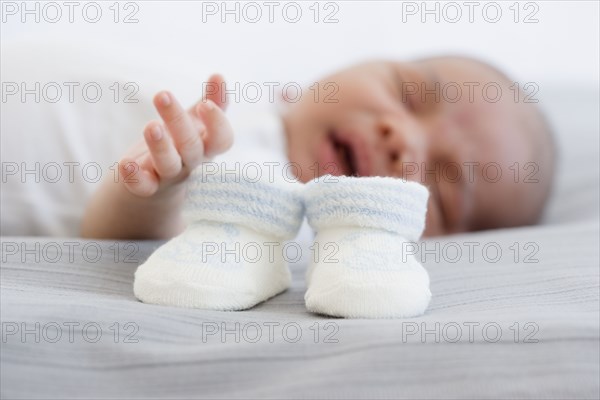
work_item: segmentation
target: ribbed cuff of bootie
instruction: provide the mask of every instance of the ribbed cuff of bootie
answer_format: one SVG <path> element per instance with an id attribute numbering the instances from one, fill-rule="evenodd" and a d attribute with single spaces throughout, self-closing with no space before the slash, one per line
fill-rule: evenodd
<path id="1" fill-rule="evenodd" d="M 292 239 L 297 234 L 304 216 L 304 208 L 302 194 L 303 185 L 297 182 L 286 181 L 281 179 L 271 181 L 266 174 L 251 177 L 226 170 L 213 163 L 208 163 L 198 168 L 193 172 L 189 182 L 183 216 L 188 223 L 204 221 L 238 224 L 254 230 L 260 233 L 283 240 Z"/>
<path id="2" fill-rule="evenodd" d="M 328 228 L 355 227 L 379 229 L 399 234 L 408 241 L 416 241 L 423 232 L 427 207 L 428 191 L 423 185 L 401 179 L 386 177 L 338 177 L 326 176 L 308 183 L 305 190 L 306 215 L 309 223 L 317 232 Z"/>

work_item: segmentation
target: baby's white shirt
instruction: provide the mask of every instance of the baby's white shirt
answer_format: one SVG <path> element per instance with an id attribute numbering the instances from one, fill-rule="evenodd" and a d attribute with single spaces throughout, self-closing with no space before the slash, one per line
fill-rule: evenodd
<path id="1" fill-rule="evenodd" d="M 228 111 L 227 115 L 234 132 L 234 142 L 232 147 L 226 152 L 215 157 L 213 161 L 220 163 L 233 164 L 237 163 L 241 164 L 258 163 L 261 167 L 265 167 L 274 162 L 281 169 L 287 162 L 285 136 L 282 120 L 275 110 L 265 106 L 254 106 L 237 108 Z"/>

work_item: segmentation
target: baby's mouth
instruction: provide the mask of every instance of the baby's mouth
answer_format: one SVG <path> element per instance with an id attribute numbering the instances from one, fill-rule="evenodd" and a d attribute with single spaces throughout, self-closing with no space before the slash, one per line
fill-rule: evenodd
<path id="1" fill-rule="evenodd" d="M 356 154 L 352 143 L 343 140 L 335 131 L 331 130 L 329 133 L 329 139 L 333 146 L 337 160 L 336 164 L 339 169 L 338 173 L 348 176 L 359 176 L 358 172 Z"/>

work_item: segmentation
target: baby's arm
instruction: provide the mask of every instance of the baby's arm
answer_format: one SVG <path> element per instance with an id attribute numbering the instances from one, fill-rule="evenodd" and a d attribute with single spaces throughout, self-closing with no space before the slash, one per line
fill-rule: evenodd
<path id="1" fill-rule="evenodd" d="M 154 99 L 154 104 L 162 120 L 149 122 L 144 129 L 143 139 L 127 153 L 119 163 L 119 180 L 106 179 L 87 205 L 82 224 L 82 237 L 122 239 L 160 239 L 173 237 L 184 229 L 181 213 L 185 192 L 185 181 L 194 167 L 211 157 L 228 150 L 233 141 L 233 133 L 223 110 L 226 105 L 221 96 L 223 78 L 216 74 L 209 79 L 219 90 L 200 101 L 187 111 L 182 108 L 172 94 L 166 91 L 158 93 Z"/>

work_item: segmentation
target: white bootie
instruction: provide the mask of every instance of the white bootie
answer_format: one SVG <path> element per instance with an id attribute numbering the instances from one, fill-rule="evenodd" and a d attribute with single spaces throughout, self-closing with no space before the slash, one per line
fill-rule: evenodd
<path id="1" fill-rule="evenodd" d="M 240 174 L 222 172 L 211 162 L 197 168 L 190 176 L 184 215 L 188 225 L 185 231 L 156 250 L 135 272 L 134 295 L 143 302 L 163 305 L 220 310 L 240 310 L 249 308 L 287 289 L 290 284 L 290 274 L 282 249 L 285 241 L 294 238 L 301 225 L 304 213 L 301 190 L 304 185 L 284 181 L 270 182 L 265 178 L 250 180 Z"/>
<path id="2" fill-rule="evenodd" d="M 335 177 L 327 176 L 308 183 L 305 190 L 305 203 L 308 222 L 317 233 L 313 255 L 307 274 L 308 289 L 305 296 L 306 306 L 312 312 L 334 316 L 353 318 L 388 318 L 415 317 L 425 312 L 431 298 L 428 273 L 412 254 L 413 244 L 423 232 L 429 191 L 420 184 L 393 178 L 375 177 Z"/>

